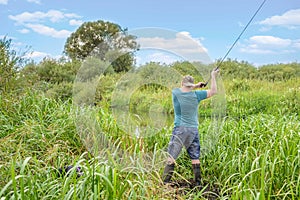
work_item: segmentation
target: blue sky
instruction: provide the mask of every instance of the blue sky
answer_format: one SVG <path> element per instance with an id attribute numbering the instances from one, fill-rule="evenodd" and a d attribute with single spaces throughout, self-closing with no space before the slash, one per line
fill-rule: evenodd
<path id="1" fill-rule="evenodd" d="M 37 61 L 46 56 L 57 58 L 62 54 L 67 37 L 79 27 L 83 22 L 101 20 L 113 22 L 130 31 L 138 31 L 140 41 L 148 41 L 147 45 L 154 44 L 150 49 L 143 48 L 137 57 L 138 62 L 142 63 L 148 61 L 159 61 L 167 63 L 179 57 L 186 57 L 184 50 L 188 50 L 187 44 L 192 41 L 195 45 L 199 45 L 211 60 L 221 59 L 226 53 L 260 5 L 264 0 L 188 0 L 184 1 L 166 0 L 151 0 L 146 1 L 130 0 L 125 1 L 109 0 L 105 1 L 87 0 L 7 0 L 0 0 L 0 38 L 7 37 L 12 39 L 14 48 L 22 50 L 29 46 L 32 52 L 29 56 Z M 300 62 L 300 0 L 268 0 L 229 54 L 228 58 L 246 61 L 256 66 L 266 64 Z M 173 41 L 160 38 L 159 31 L 174 33 Z M 152 41 L 147 40 L 147 30 L 152 31 Z M 172 56 L 169 52 L 175 52 L 176 56 Z"/>

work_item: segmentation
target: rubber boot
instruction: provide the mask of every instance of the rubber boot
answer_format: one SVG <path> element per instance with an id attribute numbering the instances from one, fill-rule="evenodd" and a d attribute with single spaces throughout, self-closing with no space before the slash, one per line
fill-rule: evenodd
<path id="1" fill-rule="evenodd" d="M 164 170 L 163 176 L 163 180 L 164 184 L 170 183 L 174 170 L 175 166 L 175 163 L 171 164 L 167 164 Z"/>
<path id="2" fill-rule="evenodd" d="M 193 171 L 195 179 L 195 186 L 200 186 L 201 182 L 201 175 L 200 168 L 200 164 L 192 164 Z"/>

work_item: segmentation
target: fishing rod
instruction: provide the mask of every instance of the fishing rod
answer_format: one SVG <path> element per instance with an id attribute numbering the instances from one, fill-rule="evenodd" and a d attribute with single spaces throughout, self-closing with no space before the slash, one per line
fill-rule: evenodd
<path id="1" fill-rule="evenodd" d="M 264 0 L 254 14 L 248 22 L 244 29 L 242 31 L 234 42 L 229 49 L 222 59 L 218 65 L 214 70 L 217 71 L 225 59 L 231 51 L 237 42 L 241 37 L 245 31 L 251 23 L 257 14 L 263 6 L 267 0 Z M 206 87 L 208 83 L 211 79 L 211 75 L 208 80 L 204 83 L 200 84 L 200 87 Z"/>

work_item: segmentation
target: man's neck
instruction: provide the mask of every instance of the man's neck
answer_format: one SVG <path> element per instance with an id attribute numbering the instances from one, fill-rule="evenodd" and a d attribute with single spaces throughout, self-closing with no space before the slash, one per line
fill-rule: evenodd
<path id="1" fill-rule="evenodd" d="M 182 86 L 181 89 L 182 92 L 189 92 L 193 90 L 189 87 Z"/>

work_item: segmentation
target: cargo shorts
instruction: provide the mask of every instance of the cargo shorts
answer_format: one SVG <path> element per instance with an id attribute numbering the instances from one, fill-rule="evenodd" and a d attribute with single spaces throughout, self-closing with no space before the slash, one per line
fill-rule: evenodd
<path id="1" fill-rule="evenodd" d="M 177 127 L 174 127 L 170 141 L 168 148 L 168 152 L 171 157 L 176 160 L 178 157 L 183 147 L 183 145 L 186 149 L 189 156 L 192 160 L 196 160 L 199 159 L 200 155 L 200 146 L 198 128 L 190 127 L 185 127 L 181 126 Z"/>

